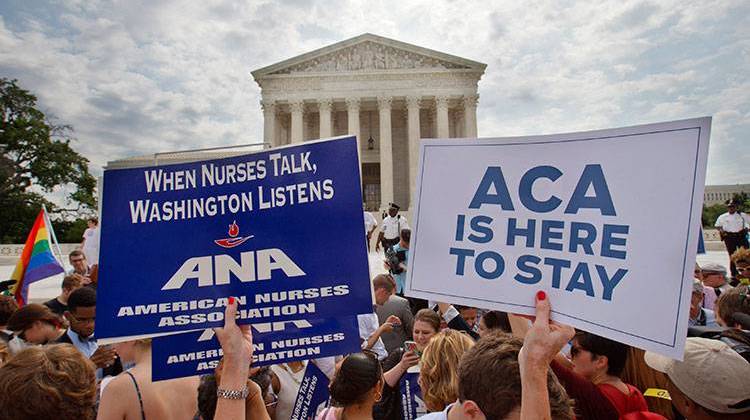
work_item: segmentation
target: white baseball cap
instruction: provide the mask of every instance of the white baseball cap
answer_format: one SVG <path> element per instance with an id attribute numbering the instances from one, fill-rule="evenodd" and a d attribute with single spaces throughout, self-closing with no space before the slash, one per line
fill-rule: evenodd
<path id="1" fill-rule="evenodd" d="M 682 362 L 650 352 L 646 352 L 645 361 L 651 368 L 666 374 L 676 387 L 690 399 L 699 405 L 715 412 L 729 414 L 750 412 L 750 363 L 741 356 L 725 343 L 719 340 L 692 337 L 687 339 L 685 349 L 684 358 Z"/>

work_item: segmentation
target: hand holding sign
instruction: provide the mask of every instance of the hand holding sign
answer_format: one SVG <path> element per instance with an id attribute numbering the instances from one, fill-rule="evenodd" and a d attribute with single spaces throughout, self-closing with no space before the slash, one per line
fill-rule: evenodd
<path id="1" fill-rule="evenodd" d="M 531 327 L 526 333 L 524 340 L 524 344 L 519 355 L 519 363 L 522 371 L 525 369 L 540 369 L 546 374 L 549 364 L 565 345 L 575 335 L 575 329 L 569 326 L 555 323 L 550 321 L 551 305 L 544 291 L 539 291 L 536 296 L 536 315 Z"/>
<path id="2" fill-rule="evenodd" d="M 225 309 L 224 328 L 215 328 L 214 330 L 223 350 L 225 365 L 233 369 L 237 368 L 245 371 L 245 378 L 252 360 L 253 352 L 252 333 L 249 325 L 238 326 L 235 321 L 238 305 L 234 297 L 229 297 L 229 303 Z"/>

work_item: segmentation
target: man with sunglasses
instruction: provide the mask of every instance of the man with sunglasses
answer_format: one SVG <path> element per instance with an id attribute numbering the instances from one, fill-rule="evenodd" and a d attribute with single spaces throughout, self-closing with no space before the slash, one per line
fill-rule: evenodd
<path id="1" fill-rule="evenodd" d="M 99 346 L 93 336 L 95 327 L 96 309 L 96 292 L 93 288 L 81 287 L 72 292 L 68 298 L 68 310 L 63 313 L 70 325 L 67 331 L 56 342 L 71 344 L 92 361 L 101 371 L 97 370 L 97 377 L 101 377 L 119 374 L 122 370 L 122 366 L 112 346 Z"/>

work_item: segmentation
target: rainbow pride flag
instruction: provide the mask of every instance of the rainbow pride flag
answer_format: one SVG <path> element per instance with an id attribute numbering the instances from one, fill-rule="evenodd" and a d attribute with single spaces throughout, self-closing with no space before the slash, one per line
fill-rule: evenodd
<path id="1" fill-rule="evenodd" d="M 63 268 L 54 256 L 50 248 L 50 242 L 49 231 L 47 227 L 48 220 L 44 209 L 42 209 L 37 217 L 33 227 L 26 241 L 21 257 L 18 262 L 10 279 L 15 280 L 15 284 L 11 287 L 11 291 L 20 307 L 27 302 L 28 289 L 30 284 L 36 281 L 64 272 Z"/>

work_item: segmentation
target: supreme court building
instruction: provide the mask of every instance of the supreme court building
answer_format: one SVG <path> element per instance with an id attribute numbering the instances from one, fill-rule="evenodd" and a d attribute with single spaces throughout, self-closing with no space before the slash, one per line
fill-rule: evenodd
<path id="1" fill-rule="evenodd" d="M 357 135 L 359 145 L 364 201 L 368 210 L 384 209 L 389 202 L 397 202 L 404 211 L 411 207 L 420 138 L 477 137 L 477 85 L 486 68 L 485 64 L 371 34 L 365 34 L 253 71 L 252 76 L 261 88 L 261 104 L 264 120 L 263 142 L 272 147 L 349 134 Z"/>

